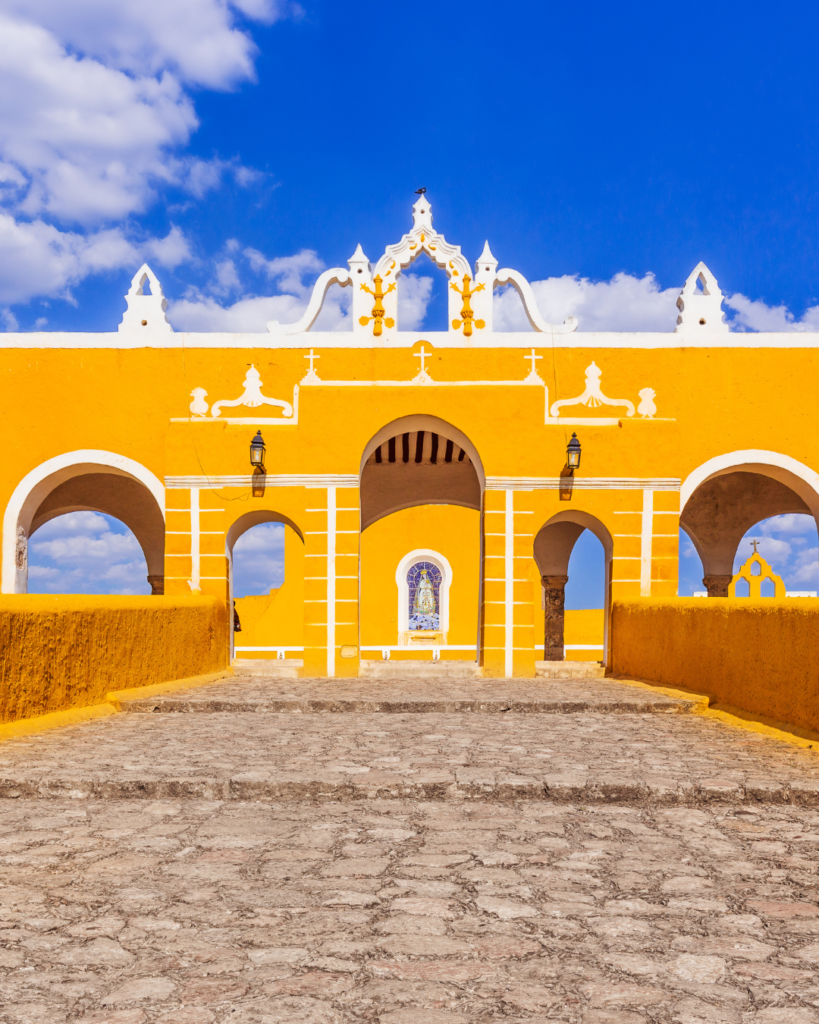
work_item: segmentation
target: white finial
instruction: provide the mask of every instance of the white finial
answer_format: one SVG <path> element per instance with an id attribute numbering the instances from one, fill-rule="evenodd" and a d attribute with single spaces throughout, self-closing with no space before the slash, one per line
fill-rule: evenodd
<path id="1" fill-rule="evenodd" d="M 127 307 L 118 331 L 173 332 L 165 314 L 168 304 L 164 296 L 160 282 L 147 264 L 143 264 L 132 280 L 131 286 L 126 296 Z M 146 295 L 144 291 L 146 283 L 150 285 L 150 293 Z"/>
<path id="2" fill-rule="evenodd" d="M 476 262 L 476 271 L 479 273 L 487 273 L 492 271 L 498 266 L 498 262 L 492 253 L 487 239 L 482 253 Z"/>
<path id="3" fill-rule="evenodd" d="M 703 331 L 725 333 L 729 333 L 729 325 L 725 322 L 722 307 L 723 295 L 714 276 L 703 262 L 699 262 L 688 278 L 677 300 L 679 314 L 675 331 Z M 699 283 L 701 291 L 697 288 Z"/>
<path id="4" fill-rule="evenodd" d="M 424 228 L 429 231 L 432 231 L 432 211 L 428 196 L 422 193 L 413 205 L 413 229 Z"/>

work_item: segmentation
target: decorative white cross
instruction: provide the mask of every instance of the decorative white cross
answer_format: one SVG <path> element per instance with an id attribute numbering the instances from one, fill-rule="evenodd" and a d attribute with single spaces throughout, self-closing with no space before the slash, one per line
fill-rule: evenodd
<path id="1" fill-rule="evenodd" d="M 536 360 L 539 360 L 543 358 L 541 355 L 537 355 L 535 349 L 532 347 L 531 354 L 523 357 L 523 358 L 531 361 L 531 375 L 536 375 Z"/>
<path id="2" fill-rule="evenodd" d="M 310 363 L 309 370 L 310 374 L 314 372 L 314 360 L 322 357 L 318 355 L 315 355 L 313 349 L 311 348 L 308 355 L 303 356 L 303 358 L 309 359 Z"/>
<path id="3" fill-rule="evenodd" d="M 421 374 L 425 373 L 425 359 L 433 354 L 431 353 L 427 353 L 422 345 L 422 348 L 419 352 L 414 354 L 414 358 L 420 358 L 421 362 Z"/>

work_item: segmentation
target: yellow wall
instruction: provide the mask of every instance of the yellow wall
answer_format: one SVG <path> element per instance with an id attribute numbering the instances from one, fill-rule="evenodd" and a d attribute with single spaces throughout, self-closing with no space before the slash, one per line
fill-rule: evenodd
<path id="1" fill-rule="evenodd" d="M 236 647 L 303 647 L 304 625 L 304 543 L 292 528 L 284 527 L 284 559 L 285 565 L 284 582 L 280 587 L 271 589 L 268 594 L 236 598 L 236 607 L 239 614 L 242 630 L 234 636 Z M 249 652 L 236 651 L 237 658 L 262 659 L 276 658 L 276 652 Z M 286 651 L 286 658 L 302 659 L 303 651 Z"/>
<path id="2" fill-rule="evenodd" d="M 226 636 L 226 604 L 213 598 L 20 595 L 0 597 L 0 650 L 2 654 L 2 680 L 0 684 L 0 721 L 8 722 L 70 708 L 77 708 L 102 703 L 109 691 L 144 686 L 218 671 L 227 665 Z"/>
<path id="3" fill-rule="evenodd" d="M 567 610 L 564 614 L 564 644 L 569 645 L 604 645 L 604 627 L 605 613 L 603 609 L 583 609 L 581 610 Z M 592 650 L 566 651 L 566 660 L 583 661 L 604 661 L 604 650 Z"/>
<path id="4" fill-rule="evenodd" d="M 474 510 L 452 505 L 424 505 L 396 512 L 372 524 L 361 534 L 361 646 L 393 646 L 398 644 L 398 587 L 396 581 L 396 570 L 402 558 L 414 549 L 428 549 L 443 555 L 451 564 L 452 580 L 449 596 L 449 628 L 446 642 L 453 645 L 476 645 L 478 626 L 480 555 L 480 514 Z M 442 651 L 441 658 L 475 660 L 474 651 Z M 411 657 L 429 659 L 432 654 L 415 652 L 392 652 L 391 658 Z M 363 658 L 381 657 L 377 652 L 363 652 Z"/>
<path id="5" fill-rule="evenodd" d="M 714 695 L 718 703 L 730 705 L 751 713 L 811 730 L 819 730 L 819 605 L 815 599 L 791 599 L 784 603 L 768 600 L 679 598 L 662 600 L 614 601 L 612 611 L 612 672 Z"/>

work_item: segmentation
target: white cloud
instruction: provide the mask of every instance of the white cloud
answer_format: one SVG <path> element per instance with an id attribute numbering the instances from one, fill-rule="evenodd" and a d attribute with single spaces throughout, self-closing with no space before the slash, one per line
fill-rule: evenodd
<path id="1" fill-rule="evenodd" d="M 232 160 L 191 158 L 183 151 L 198 123 L 187 86 L 226 89 L 253 77 L 256 47 L 236 17 L 268 23 L 301 13 L 298 5 L 266 0 L 141 0 L 136 4 L 116 4 L 106 0 L 0 0 L 0 205 L 0 302 L 23 302 L 35 295 L 63 295 L 70 285 L 99 270 L 138 265 L 139 250 L 170 267 L 189 258 L 189 246 L 177 228 L 167 238 L 136 242 L 124 228 L 98 229 L 145 211 L 167 186 L 174 185 L 199 198 L 230 175 L 238 186 L 248 186 L 259 174 Z"/>
<path id="2" fill-rule="evenodd" d="M 819 306 L 808 307 L 801 319 L 797 320 L 785 305 L 769 306 L 761 300 L 752 300 L 738 293 L 725 299 L 723 304 L 737 313 L 731 321 L 732 329 L 740 331 L 792 332 L 819 331 Z"/>
<path id="3" fill-rule="evenodd" d="M 280 291 L 309 299 L 310 289 L 303 280 L 305 275 L 321 272 L 326 266 L 313 250 L 303 250 L 291 257 L 279 257 L 269 260 L 255 249 L 247 248 L 245 254 L 253 270 L 264 274 L 271 280 L 276 280 Z"/>
<path id="4" fill-rule="evenodd" d="M 194 85 L 217 89 L 231 88 L 241 81 L 254 78 L 253 59 L 256 53 L 255 43 L 235 24 L 234 11 L 256 21 L 269 24 L 283 17 L 299 15 L 300 5 L 265 0 L 140 0 L 136 3 L 113 3 L 108 0 L 0 0 L 0 10 L 43 26 L 62 40 L 72 49 L 92 56 L 107 65 L 136 74 L 158 74 L 170 68 L 181 80 Z"/>
<path id="5" fill-rule="evenodd" d="M 241 267 L 233 257 L 217 259 L 214 268 L 214 278 L 206 290 L 190 289 L 183 299 L 171 302 L 168 311 L 168 318 L 176 330 L 195 332 L 266 333 L 268 321 L 275 320 L 282 324 L 295 323 L 304 313 L 312 293 L 313 276 L 324 269 L 324 264 L 312 250 L 304 250 L 292 256 L 269 259 L 255 249 L 247 248 L 243 254 L 251 270 L 276 282 L 280 294 L 266 295 L 243 294 L 230 305 L 219 301 L 242 289 Z M 324 305 L 314 325 L 315 330 L 342 331 L 351 329 L 350 307 L 351 303 L 350 289 L 332 286 L 326 294 Z M 233 238 L 225 247 L 229 253 L 236 254 L 241 247 Z M 307 274 L 312 280 L 305 281 Z"/>
<path id="6" fill-rule="evenodd" d="M 280 586 L 284 580 L 284 525 L 270 523 L 257 526 L 244 533 L 236 542 L 233 553 L 234 583 L 234 595 L 238 597 L 256 594 L 267 594 L 272 588 Z"/>
<path id="7" fill-rule="evenodd" d="M 400 275 L 398 281 L 397 324 L 399 330 L 406 331 L 418 330 L 423 321 L 432 295 L 433 283 L 433 278 L 409 273 Z"/>
<path id="8" fill-rule="evenodd" d="M 113 518 L 92 512 L 76 512 L 57 517 L 44 525 L 33 536 L 29 545 L 29 593 L 74 593 L 145 594 L 150 593 L 144 556 L 136 538 L 123 524 Z"/>
<path id="9" fill-rule="evenodd" d="M 161 239 L 151 239 L 142 245 L 143 252 L 150 258 L 154 258 L 161 264 L 172 269 L 184 262 L 190 260 L 192 255 L 189 244 L 182 231 L 173 224 L 168 235 Z"/>
<path id="10" fill-rule="evenodd" d="M 678 312 L 675 304 L 682 286 L 662 289 L 651 272 L 640 278 L 621 272 L 608 281 L 597 281 L 569 275 L 531 282 L 540 314 L 549 322 L 561 324 L 569 315 L 578 317 L 580 331 L 674 331 Z M 494 296 L 494 325 L 496 330 L 531 330 L 520 299 L 514 288 L 510 286 Z"/>

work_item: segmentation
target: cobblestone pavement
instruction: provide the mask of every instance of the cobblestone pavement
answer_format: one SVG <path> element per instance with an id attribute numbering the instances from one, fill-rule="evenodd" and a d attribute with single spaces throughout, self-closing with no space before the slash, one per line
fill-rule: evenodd
<path id="1" fill-rule="evenodd" d="M 816 898 L 819 813 L 788 807 L 697 809 L 569 806 L 525 801 L 514 806 L 393 801 L 310 803 L 19 800 L 3 802 L 0 1000 L 4 1022 L 104 1021 L 108 1024 L 246 1022 L 265 1024 L 522 1022 L 796 1024 L 819 1021 L 819 909 Z"/>
<path id="2" fill-rule="evenodd" d="M 203 712 L 126 714 L 0 744 L 0 911 L 0 1019 L 5 1024 L 55 1024 L 78 1020 L 100 1024 L 548 1024 L 819 1024 L 819 754 L 691 714 L 610 712 L 546 713 L 381 713 Z M 565 710 L 598 696 L 604 710 L 621 698 L 602 681 L 554 689 Z M 232 695 L 238 707 L 253 695 L 240 685 Z"/>

